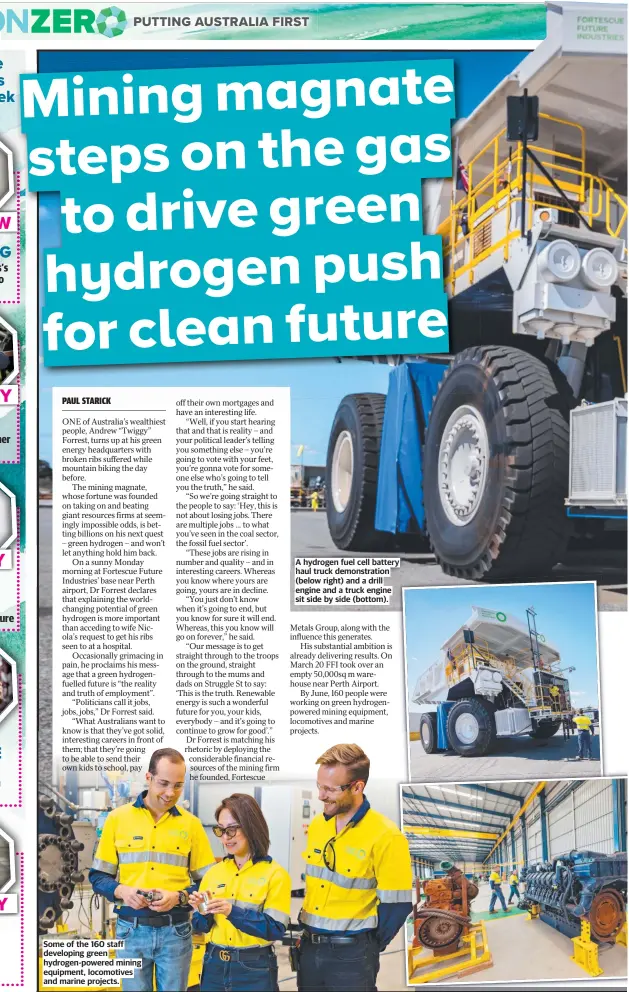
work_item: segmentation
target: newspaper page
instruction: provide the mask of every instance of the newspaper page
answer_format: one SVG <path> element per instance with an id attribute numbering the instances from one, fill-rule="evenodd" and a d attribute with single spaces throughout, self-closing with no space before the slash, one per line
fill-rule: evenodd
<path id="1" fill-rule="evenodd" d="M 105 8 L 79 3 L 0 8 L 0 880 L 0 988 L 232 992 L 396 990 L 426 983 L 527 988 L 626 988 L 627 906 L 626 652 L 627 630 L 627 11 L 622 3 L 133 3 Z"/>

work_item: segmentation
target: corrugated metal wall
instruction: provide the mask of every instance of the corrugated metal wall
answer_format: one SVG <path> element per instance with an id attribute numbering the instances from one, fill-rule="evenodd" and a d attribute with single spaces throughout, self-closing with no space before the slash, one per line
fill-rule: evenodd
<path id="1" fill-rule="evenodd" d="M 545 791 L 546 804 L 547 806 L 566 786 L 566 781 L 558 781 L 548 784 L 545 788 L 544 793 Z"/>
<path id="2" fill-rule="evenodd" d="M 548 822 L 550 857 L 552 858 L 562 854 L 567 853 L 575 847 L 574 818 L 574 808 L 575 792 L 573 791 L 555 808 L 548 812 Z"/>
<path id="3" fill-rule="evenodd" d="M 600 851 L 610 854 L 614 852 L 613 792 L 611 781 L 600 781 L 593 779 L 583 784 L 576 794 L 575 809 L 576 841 L 575 845 L 576 849 Z"/>
<path id="4" fill-rule="evenodd" d="M 525 860 L 525 855 L 523 845 L 523 840 L 521 824 L 519 820 L 514 829 L 516 848 L 516 861 L 521 862 Z"/>
<path id="5" fill-rule="evenodd" d="M 613 854 L 614 847 L 612 783 L 608 780 L 601 781 L 594 779 L 583 783 L 571 792 L 557 807 L 548 812 L 548 822 L 550 854 L 551 858 L 573 850 L 592 850 Z M 553 789 L 554 796 L 560 790 Z"/>
<path id="6" fill-rule="evenodd" d="M 540 807 L 538 798 L 536 798 L 527 813 L 527 844 L 528 848 L 526 861 L 533 864 L 542 860 L 542 840 Z"/>

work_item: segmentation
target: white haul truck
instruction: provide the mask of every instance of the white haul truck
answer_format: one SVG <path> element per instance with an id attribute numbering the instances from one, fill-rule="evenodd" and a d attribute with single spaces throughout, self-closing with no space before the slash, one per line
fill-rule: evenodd
<path id="1" fill-rule="evenodd" d="M 527 735 L 539 739 L 548 739 L 558 731 L 563 716 L 571 710 L 569 683 L 562 673 L 559 651 L 536 628 L 534 609 L 527 610 L 527 625 L 503 612 L 475 607 L 467 623 L 460 627 L 441 646 L 442 657 L 420 676 L 411 699 L 421 707 L 420 739 L 426 753 L 451 749 L 464 756 L 482 756 L 489 752 L 496 738 Z"/>
<path id="2" fill-rule="evenodd" d="M 611 4 L 584 5 L 555 2 L 548 5 L 548 36 L 453 132 L 455 178 L 423 182 L 425 232 L 443 236 L 444 284 L 449 298 L 450 350 L 446 356 L 394 358 L 387 396 L 371 393 L 352 394 L 341 401 L 329 438 L 327 518 L 332 539 L 344 551 L 391 552 L 405 535 L 432 551 L 445 573 L 470 580 L 539 578 L 563 560 L 569 539 L 605 538 L 621 549 L 625 544 L 627 509 L 626 469 L 627 105 L 626 6 Z M 597 33 L 590 25 L 602 21 L 614 29 Z"/>

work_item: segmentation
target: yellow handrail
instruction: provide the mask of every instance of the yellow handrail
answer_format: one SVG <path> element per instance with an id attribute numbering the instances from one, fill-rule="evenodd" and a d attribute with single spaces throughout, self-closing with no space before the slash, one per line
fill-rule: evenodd
<path id="1" fill-rule="evenodd" d="M 522 170 L 523 158 L 521 143 L 507 155 L 500 153 L 500 141 L 506 139 L 506 128 L 502 128 L 468 163 L 468 192 L 460 199 L 452 202 L 449 215 L 436 230 L 443 237 L 444 281 L 447 288 L 463 276 L 468 276 L 467 285 L 473 282 L 475 269 L 483 260 L 501 250 L 507 260 L 510 242 L 521 234 L 517 229 L 510 230 L 511 204 L 521 202 L 523 182 L 526 190 L 525 203 L 527 224 L 531 227 L 535 210 L 550 205 L 536 196 L 532 186 L 553 189 L 553 185 L 530 159 L 525 175 Z M 619 237 L 627 221 L 628 207 L 624 199 L 602 178 L 585 170 L 586 145 L 584 128 L 579 124 L 541 113 L 539 118 L 577 130 L 579 135 L 580 155 L 561 151 L 538 144 L 530 145 L 544 167 L 564 193 L 572 196 L 583 217 L 590 225 L 595 221 L 602 223 L 610 236 Z M 504 230 L 496 240 L 483 248 L 483 230 L 504 212 L 505 216 Z M 483 157 L 491 155 L 491 169 L 474 181 Z M 480 234 L 480 244 L 474 240 Z"/>

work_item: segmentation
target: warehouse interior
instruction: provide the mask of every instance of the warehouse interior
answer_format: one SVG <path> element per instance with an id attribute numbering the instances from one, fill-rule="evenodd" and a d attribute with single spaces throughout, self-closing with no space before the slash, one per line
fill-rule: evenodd
<path id="1" fill-rule="evenodd" d="M 407 785 L 402 787 L 403 826 L 412 852 L 414 883 L 414 911 L 406 932 L 409 983 L 494 981 L 523 980 L 567 980 L 598 976 L 614 978 L 627 976 L 627 940 L 626 779 L 592 779 L 586 780 L 492 782 L 488 784 Z M 507 907 L 506 913 L 496 897 L 494 911 L 490 912 L 492 889 L 497 879 Z M 510 887 L 517 875 L 517 895 Z"/>
<path id="2" fill-rule="evenodd" d="M 89 883 L 88 874 L 105 820 L 110 810 L 133 800 L 146 787 L 143 772 L 82 771 L 65 771 L 57 777 L 54 787 L 44 786 L 39 808 L 39 912 L 40 934 L 63 941 L 78 937 L 96 939 L 113 936 L 115 923 L 114 904 L 103 898 L 96 897 Z M 182 798 L 178 804 L 200 818 L 216 858 L 221 858 L 225 852 L 210 828 L 216 821 L 215 812 L 224 797 L 234 792 L 251 794 L 257 800 L 267 821 L 271 838 L 271 855 L 288 870 L 291 878 L 291 922 L 296 925 L 303 901 L 304 879 L 304 852 L 307 832 L 313 817 L 323 809 L 312 779 L 281 783 L 196 783 L 187 778 Z M 380 992 L 397 992 L 403 984 L 405 948 L 404 933 L 400 931 L 381 957 L 378 985 Z M 368 797 L 374 808 L 399 824 L 400 818 L 397 793 L 389 781 L 374 779 L 369 782 Z M 288 945 L 279 943 L 276 947 L 280 986 L 283 992 L 293 992 L 297 989 L 296 976 L 290 965 Z M 197 989 L 205 949 L 206 935 L 194 935 L 189 990 Z M 72 846 L 74 861 L 70 866 L 76 874 L 64 875 L 63 847 L 59 846 L 63 840 Z M 2 849 L 0 836 L 0 870 L 2 866 Z"/>

